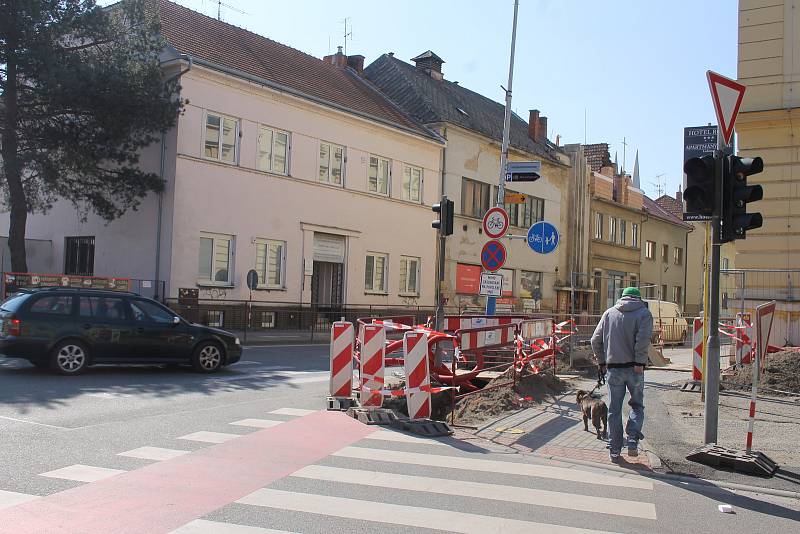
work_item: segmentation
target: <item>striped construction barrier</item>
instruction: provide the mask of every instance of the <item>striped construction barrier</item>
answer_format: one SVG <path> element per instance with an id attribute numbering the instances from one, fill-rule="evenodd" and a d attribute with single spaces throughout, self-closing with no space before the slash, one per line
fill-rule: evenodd
<path id="1" fill-rule="evenodd" d="M 692 343 L 693 349 L 693 355 L 692 378 L 698 381 L 702 380 L 702 361 L 705 341 L 703 337 L 703 318 L 694 318 Z"/>
<path id="2" fill-rule="evenodd" d="M 736 330 L 737 334 L 736 341 L 736 364 L 746 364 L 750 363 L 753 357 L 754 349 L 752 341 L 752 325 L 749 319 L 749 314 L 745 314 L 737 313 L 736 320 Z"/>
<path id="3" fill-rule="evenodd" d="M 330 397 L 350 398 L 352 394 L 353 366 L 354 328 L 352 323 L 339 321 L 333 323 L 331 331 L 330 357 L 331 367 L 329 386 Z"/>
<path id="4" fill-rule="evenodd" d="M 526 320 L 519 323 L 521 337 L 526 341 L 532 341 L 538 339 L 546 338 L 552 336 L 554 327 L 553 320 L 551 319 L 534 319 L 530 320 Z"/>
<path id="5" fill-rule="evenodd" d="M 406 378 L 406 385 L 405 392 L 409 417 L 413 420 L 430 418 L 431 412 L 431 394 L 428 355 L 428 334 L 424 332 L 406 332 L 403 340 L 404 366 Z"/>
<path id="6" fill-rule="evenodd" d="M 515 341 L 517 326 L 516 324 L 511 323 L 509 324 L 492 327 L 474 328 L 456 332 L 459 345 L 460 352 L 478 349 L 507 345 Z"/>
<path id="7" fill-rule="evenodd" d="M 361 325 L 361 350 L 360 373 L 362 395 L 361 396 L 361 406 L 370 407 L 380 407 L 383 402 L 384 372 L 384 368 L 386 333 L 385 328 L 381 325 Z"/>
<path id="8" fill-rule="evenodd" d="M 496 316 L 474 315 L 476 316 L 446 316 L 443 326 L 445 332 L 454 332 L 458 330 L 463 330 L 471 328 L 477 328 L 491 326 L 497 326 L 511 324 L 518 324 L 528 318 L 522 315 Z"/>

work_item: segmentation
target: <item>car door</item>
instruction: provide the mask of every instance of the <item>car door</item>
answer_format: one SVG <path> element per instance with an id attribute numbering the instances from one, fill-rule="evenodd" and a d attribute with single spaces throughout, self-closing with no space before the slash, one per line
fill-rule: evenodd
<path id="1" fill-rule="evenodd" d="M 176 323 L 177 314 L 165 307 L 151 300 L 140 298 L 128 298 L 134 324 L 136 341 L 135 358 L 145 360 L 175 361 L 188 359 L 193 339 L 185 322 L 179 319 Z"/>
<path id="2" fill-rule="evenodd" d="M 131 357 L 134 338 L 134 333 L 126 303 L 123 297 L 111 295 L 84 295 L 79 296 L 79 307 L 78 314 L 79 324 L 85 338 L 90 343 L 95 361 L 99 363 L 103 362 L 114 363 Z"/>

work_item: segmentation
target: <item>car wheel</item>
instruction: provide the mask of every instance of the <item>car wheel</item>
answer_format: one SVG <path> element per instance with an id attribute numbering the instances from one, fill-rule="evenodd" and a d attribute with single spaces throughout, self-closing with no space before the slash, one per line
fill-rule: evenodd
<path id="1" fill-rule="evenodd" d="M 223 361 L 223 353 L 220 345 L 214 342 L 207 341 L 201 343 L 195 348 L 192 359 L 192 365 L 195 371 L 199 372 L 208 373 L 217 371 L 221 368 Z"/>
<path id="2" fill-rule="evenodd" d="M 75 340 L 65 340 L 56 345 L 52 352 L 50 367 L 55 371 L 61 374 L 68 375 L 74 375 L 79 374 L 84 371 L 88 364 L 89 360 L 89 352 L 85 345 Z"/>

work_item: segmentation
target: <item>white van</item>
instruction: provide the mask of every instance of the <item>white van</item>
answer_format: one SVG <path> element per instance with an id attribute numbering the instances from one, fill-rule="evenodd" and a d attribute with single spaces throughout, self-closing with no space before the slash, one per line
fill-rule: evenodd
<path id="1" fill-rule="evenodd" d="M 653 316 L 654 330 L 653 340 L 656 342 L 658 338 L 658 333 L 660 330 L 664 343 L 684 343 L 688 335 L 688 323 L 681 313 L 679 306 L 675 303 L 667 301 L 651 300 L 644 300 Z"/>

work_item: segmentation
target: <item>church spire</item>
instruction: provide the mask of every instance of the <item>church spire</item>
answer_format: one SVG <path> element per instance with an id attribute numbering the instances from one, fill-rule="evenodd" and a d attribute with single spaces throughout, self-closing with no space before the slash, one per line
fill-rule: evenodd
<path id="1" fill-rule="evenodd" d="M 637 148 L 636 154 L 633 175 L 633 186 L 637 188 L 641 189 L 640 182 L 639 169 L 639 165 L 638 150 Z"/>

